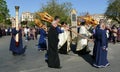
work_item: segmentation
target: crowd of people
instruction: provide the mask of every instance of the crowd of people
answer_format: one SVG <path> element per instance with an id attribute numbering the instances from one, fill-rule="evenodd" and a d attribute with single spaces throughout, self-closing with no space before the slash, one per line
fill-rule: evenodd
<path id="1" fill-rule="evenodd" d="M 25 41 L 29 41 L 31 39 L 35 40 L 34 39 L 38 40 L 38 50 L 40 51 L 44 51 L 45 49 L 46 53 L 45 56 L 45 60 L 48 65 L 48 67 L 53 68 L 61 68 L 60 60 L 59 57 L 59 53 L 62 54 L 66 54 L 68 55 L 70 51 L 72 51 L 77 54 L 80 55 L 85 55 L 90 53 L 91 52 L 88 45 L 88 42 L 91 41 L 94 43 L 93 52 L 92 56 L 91 56 L 93 60 L 93 66 L 99 68 L 101 68 L 106 67 L 110 65 L 107 59 L 108 47 L 109 49 L 108 45 L 109 41 L 114 43 L 115 44 L 118 40 L 119 42 L 120 32 L 120 28 L 117 28 L 114 24 L 112 27 L 108 27 L 103 19 L 100 20 L 98 25 L 94 26 L 91 32 L 90 31 L 88 27 L 88 26 L 84 20 L 81 22 L 80 26 L 77 27 L 79 30 L 77 34 L 77 40 L 75 45 L 76 45 L 75 47 L 71 46 L 72 41 L 71 38 L 71 34 L 69 33 L 73 32 L 71 30 L 72 27 L 68 26 L 66 22 L 62 22 L 60 27 L 59 25 L 58 27 L 59 21 L 60 23 L 60 19 L 57 15 L 49 28 L 49 29 L 45 26 L 47 25 L 42 25 L 42 27 L 38 28 L 34 27 L 32 28 L 26 27 L 28 26 L 21 28 L 23 27 L 19 26 L 19 30 L 16 30 L 15 26 L 10 30 L 11 38 L 10 46 L 10 50 L 14 56 L 21 55 L 25 54 L 26 48 L 28 46 L 23 46 L 22 37 L 25 37 Z M 15 36 L 18 34 L 19 34 L 19 41 L 17 44 Z M 3 33 L 1 27 L 0 29 L 0 33 Z M 39 40 L 37 37 L 39 33 L 40 35 Z"/>
<path id="2" fill-rule="evenodd" d="M 39 29 L 35 27 L 28 28 L 30 27 L 27 26 L 22 28 L 22 33 L 25 38 L 26 41 L 31 40 L 32 38 L 32 40 L 36 39 L 37 41 L 37 36 L 39 33 L 38 29 L 39 31 Z"/>
<path id="3" fill-rule="evenodd" d="M 106 29 L 105 27 L 107 36 L 108 39 L 108 42 L 112 42 L 110 43 L 117 44 L 115 43 L 120 42 L 120 26 L 118 27 L 115 25 L 109 26 L 111 25 L 106 25 Z M 94 32 L 96 27 L 92 29 L 94 30 L 92 32 L 94 35 Z"/>
<path id="4" fill-rule="evenodd" d="M 25 37 L 26 42 L 27 41 L 32 39 L 32 40 L 36 39 L 37 41 L 37 37 L 39 33 L 39 28 L 35 27 L 31 27 L 25 26 L 26 27 L 21 27 L 22 32 L 22 36 Z M 4 27 L 0 27 L 0 37 L 5 36 L 10 36 L 12 33 L 12 28 L 10 27 L 6 28 Z"/>
<path id="5" fill-rule="evenodd" d="M 11 33 L 12 29 L 10 27 L 6 28 L 4 27 L 0 27 L 0 37 L 5 36 L 11 35 Z"/>
<path id="6" fill-rule="evenodd" d="M 116 27 L 114 24 L 109 31 L 109 41 L 114 43 L 115 45 L 116 42 L 120 42 L 120 27 Z"/>

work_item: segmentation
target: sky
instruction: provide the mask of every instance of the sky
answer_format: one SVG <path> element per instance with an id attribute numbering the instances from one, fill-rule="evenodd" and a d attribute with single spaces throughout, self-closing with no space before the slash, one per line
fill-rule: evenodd
<path id="1" fill-rule="evenodd" d="M 89 12 L 91 14 L 100 14 L 104 13 L 107 7 L 108 3 L 106 2 L 109 0 L 58 0 L 59 3 L 67 2 L 71 2 L 72 4 L 72 8 L 76 9 L 76 10 L 78 14 L 78 15 L 83 12 Z M 39 10 L 42 6 L 42 5 L 46 5 L 48 1 L 51 1 L 49 0 L 6 0 L 8 7 L 8 8 L 10 12 L 9 14 L 14 17 L 15 15 L 15 10 L 14 6 L 20 6 L 19 12 L 21 16 L 22 11 L 23 12 L 32 12 L 33 13 Z"/>

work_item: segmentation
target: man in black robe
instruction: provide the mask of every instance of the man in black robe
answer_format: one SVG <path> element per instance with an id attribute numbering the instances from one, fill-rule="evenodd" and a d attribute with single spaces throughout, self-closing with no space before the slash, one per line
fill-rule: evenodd
<path id="1" fill-rule="evenodd" d="M 60 20 L 58 16 L 57 15 L 52 23 L 52 25 L 51 25 L 49 30 L 48 33 L 48 67 L 53 68 L 61 68 L 60 63 L 58 52 L 58 45 L 59 39 L 58 38 L 58 34 L 64 32 L 58 27 L 57 23 L 58 24 Z"/>

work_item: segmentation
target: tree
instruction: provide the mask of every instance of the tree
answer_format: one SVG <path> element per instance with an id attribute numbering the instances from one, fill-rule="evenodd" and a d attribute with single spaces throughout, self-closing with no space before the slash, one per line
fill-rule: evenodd
<path id="1" fill-rule="evenodd" d="M 108 3 L 112 3 L 116 0 L 108 0 Z"/>
<path id="2" fill-rule="evenodd" d="M 10 19 L 8 19 L 5 21 L 6 25 L 9 25 L 9 27 L 12 23 Z"/>
<path id="3" fill-rule="evenodd" d="M 120 0 L 113 0 L 115 1 L 111 0 L 113 2 L 109 2 L 109 7 L 108 5 L 107 9 L 105 13 L 106 17 L 111 19 L 119 23 L 120 25 Z"/>
<path id="4" fill-rule="evenodd" d="M 21 21 L 22 26 L 23 25 L 27 25 L 27 22 L 29 21 Z"/>
<path id="5" fill-rule="evenodd" d="M 33 27 L 35 26 L 35 23 L 33 21 L 29 21 L 28 24 L 28 26 Z"/>
<path id="6" fill-rule="evenodd" d="M 7 19 L 9 16 L 9 11 L 7 7 L 7 4 L 5 0 L 0 0 L 0 23 L 5 23 Z"/>
<path id="7" fill-rule="evenodd" d="M 66 2 L 62 3 L 61 4 L 56 1 L 58 0 L 49 0 L 51 1 L 47 2 L 47 4 L 42 6 L 42 8 L 38 11 L 42 12 L 46 12 L 50 14 L 51 16 L 56 17 L 54 16 L 59 16 L 61 20 L 61 21 L 65 21 L 69 23 L 70 23 L 70 12 L 72 8 L 72 4 L 70 2 Z"/>

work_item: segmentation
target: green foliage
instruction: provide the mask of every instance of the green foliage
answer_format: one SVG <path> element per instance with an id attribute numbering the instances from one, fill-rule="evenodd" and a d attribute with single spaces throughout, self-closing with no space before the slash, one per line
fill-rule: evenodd
<path id="1" fill-rule="evenodd" d="M 32 27 L 36 26 L 34 25 L 36 24 L 32 21 L 29 21 L 27 25 L 27 26 Z"/>
<path id="2" fill-rule="evenodd" d="M 72 8 L 72 4 L 70 2 L 66 2 L 61 4 L 56 1 L 58 0 L 50 0 L 45 6 L 44 4 L 40 10 L 40 12 L 48 12 L 51 16 L 56 17 L 54 16 L 59 16 L 61 20 L 61 21 L 65 21 L 69 23 L 70 23 L 70 12 Z"/>
<path id="3" fill-rule="evenodd" d="M 27 23 L 27 21 L 23 21 L 22 20 L 21 25 L 26 25 Z"/>
<path id="4" fill-rule="evenodd" d="M 113 0 L 115 1 L 111 0 L 113 2 L 109 2 L 109 5 L 105 13 L 105 15 L 108 17 L 106 18 L 110 18 L 119 23 L 120 23 L 120 0 Z"/>
<path id="5" fill-rule="evenodd" d="M 5 25 L 6 24 L 10 26 L 12 23 L 10 19 L 8 19 L 5 21 Z"/>
<path id="6" fill-rule="evenodd" d="M 9 16 L 9 11 L 7 7 L 7 4 L 5 0 L 0 0 L 0 23 L 5 23 L 7 19 Z"/>
<path id="7" fill-rule="evenodd" d="M 21 24 L 23 27 L 25 25 L 30 27 L 34 27 L 35 25 L 34 21 L 22 21 Z"/>

